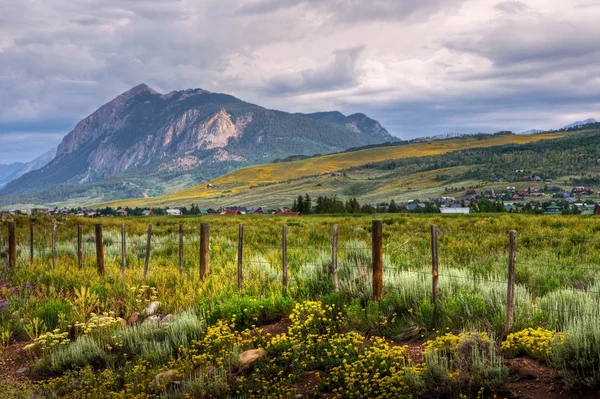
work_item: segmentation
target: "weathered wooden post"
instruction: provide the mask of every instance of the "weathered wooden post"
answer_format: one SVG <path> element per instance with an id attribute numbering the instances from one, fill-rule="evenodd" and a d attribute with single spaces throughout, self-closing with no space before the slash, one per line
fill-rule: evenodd
<path id="1" fill-rule="evenodd" d="M 517 233 L 514 229 L 509 232 L 509 259 L 508 272 L 507 295 L 506 320 L 505 335 L 509 334 L 512 328 L 513 323 L 514 303 L 515 272 L 516 258 L 516 247 Z"/>
<path id="2" fill-rule="evenodd" d="M 15 268 L 17 263 L 16 238 L 16 222 L 11 220 L 8 224 L 8 265 L 10 269 Z"/>
<path id="3" fill-rule="evenodd" d="M 240 223 L 239 226 L 238 243 L 237 264 L 238 262 L 237 274 L 237 278 L 238 290 L 241 291 L 242 289 L 243 256 L 243 245 L 244 229 L 244 225 Z"/>
<path id="4" fill-rule="evenodd" d="M 122 254 L 121 258 L 121 273 L 123 277 L 126 275 L 127 257 L 126 259 L 127 254 L 126 237 L 126 225 L 122 223 L 121 228 L 121 250 Z"/>
<path id="5" fill-rule="evenodd" d="M 52 267 L 55 268 L 56 266 L 56 242 L 57 226 L 55 222 L 54 222 L 52 226 L 52 244 L 51 242 L 52 248 L 51 246 L 52 254 Z"/>
<path id="6" fill-rule="evenodd" d="M 180 276 L 182 276 L 184 271 L 184 226 L 183 224 L 179 224 L 179 268 Z"/>
<path id="7" fill-rule="evenodd" d="M 97 269 L 99 276 L 104 276 L 105 269 L 104 258 L 103 234 L 103 229 L 101 224 L 95 224 L 96 247 Z"/>
<path id="8" fill-rule="evenodd" d="M 336 291 L 340 290 L 339 289 L 338 268 L 338 257 L 337 253 L 338 247 L 338 232 L 339 228 L 337 224 L 333 224 L 332 243 L 332 263 L 330 273 L 333 277 L 334 286 Z"/>
<path id="9" fill-rule="evenodd" d="M 33 264 L 34 256 L 34 226 L 32 221 L 30 220 L 29 228 L 30 238 L 30 264 Z"/>
<path id="10" fill-rule="evenodd" d="M 432 266 L 432 302 L 434 306 L 434 325 L 437 327 L 439 323 L 439 274 L 438 251 L 438 228 L 435 224 L 431 226 L 431 244 Z"/>
<path id="11" fill-rule="evenodd" d="M 288 274 L 287 251 L 287 225 L 284 224 L 282 228 L 282 284 L 283 288 L 282 289 L 283 295 L 287 295 L 288 281 Z"/>
<path id="12" fill-rule="evenodd" d="M 210 233 L 210 225 L 207 223 L 201 223 L 200 234 L 200 278 L 203 279 L 207 278 L 209 273 L 209 261 L 210 255 L 209 251 Z"/>
<path id="13" fill-rule="evenodd" d="M 82 269 L 83 265 L 83 259 L 82 238 L 82 226 L 78 224 L 77 229 L 77 247 L 78 267 L 80 269 Z"/>
<path id="14" fill-rule="evenodd" d="M 149 224 L 148 227 L 147 240 L 146 253 L 144 269 L 143 278 L 144 282 L 146 280 L 149 264 L 151 248 L 152 227 L 152 224 Z"/>
<path id="15" fill-rule="evenodd" d="M 373 300 L 378 300 L 382 298 L 383 294 L 383 263 L 382 240 L 382 222 L 377 220 L 372 220 L 372 269 Z"/>

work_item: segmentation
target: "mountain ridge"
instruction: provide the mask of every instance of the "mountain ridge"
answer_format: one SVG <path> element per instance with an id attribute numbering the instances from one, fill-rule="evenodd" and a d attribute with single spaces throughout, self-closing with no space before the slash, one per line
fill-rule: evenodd
<path id="1" fill-rule="evenodd" d="M 74 185 L 99 182 L 105 179 L 121 176 L 139 177 L 158 193 L 169 188 L 171 178 L 186 175 L 181 184 L 188 184 L 212 178 L 234 169 L 293 155 L 337 152 L 352 147 L 398 140 L 377 122 L 360 113 L 345 118 L 344 123 L 323 122 L 304 115 L 269 109 L 239 99 L 228 94 L 214 93 L 201 89 L 188 89 L 162 94 L 142 83 L 122 93 L 76 124 L 73 130 L 66 135 L 58 147 L 55 157 L 45 168 L 28 173 L 9 183 L 0 191 L 0 195 L 16 195 L 36 192 L 60 184 Z"/>

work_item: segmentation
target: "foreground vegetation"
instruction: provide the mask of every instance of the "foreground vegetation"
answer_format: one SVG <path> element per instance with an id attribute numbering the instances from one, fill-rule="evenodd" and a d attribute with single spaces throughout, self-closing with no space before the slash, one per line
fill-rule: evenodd
<path id="1" fill-rule="evenodd" d="M 597 217 L 565 216 L 487 215 L 442 218 L 438 215 L 384 215 L 384 298 L 371 302 L 370 218 L 364 216 L 283 218 L 271 216 L 243 217 L 150 218 L 58 219 L 56 267 L 52 267 L 50 243 L 51 219 L 35 219 L 35 257 L 31 263 L 28 254 L 29 220 L 17 218 L 18 266 L 0 271 L 0 331 L 7 353 L 17 346 L 25 353 L 27 372 L 3 374 L 0 397 L 172 397 L 294 397 L 298 395 L 366 398 L 375 397 L 483 397 L 503 393 L 508 370 L 505 359 L 517 356 L 533 357 L 561 373 L 565 387 L 576 392 L 600 387 L 600 288 L 597 280 L 600 227 Z M 514 325 L 510 335 L 504 336 L 507 287 L 507 230 L 518 230 Z M 431 300 L 431 269 L 429 225 L 439 225 L 441 317 L 436 325 Z M 198 270 L 199 222 L 211 224 L 210 276 L 201 281 Z M 95 222 L 103 223 L 107 271 L 103 278 L 96 273 L 93 228 Z M 331 262 L 331 226 L 339 224 L 339 291 L 327 272 Z M 281 224 L 288 224 L 289 288 L 284 295 L 281 283 Z M 237 239 L 239 222 L 245 223 L 242 291 L 237 288 Z M 79 270 L 75 248 L 77 224 L 84 224 L 84 264 Z M 128 250 L 126 274 L 122 277 L 120 223 L 127 224 Z M 147 223 L 154 224 L 148 276 L 143 279 Z M 184 271 L 180 274 L 178 263 L 178 223 L 185 224 Z M 3 225 L 0 255 L 5 259 L 6 229 Z"/>

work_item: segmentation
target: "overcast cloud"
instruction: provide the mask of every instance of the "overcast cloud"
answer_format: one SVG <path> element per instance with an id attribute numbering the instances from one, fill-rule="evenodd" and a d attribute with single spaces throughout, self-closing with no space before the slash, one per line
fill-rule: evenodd
<path id="1" fill-rule="evenodd" d="M 600 0 L 563 1 L 555 0 L 500 1 L 460 0 L 85 0 L 0 0 L 0 163 L 29 160 L 55 145 L 77 122 L 120 93 L 142 82 L 161 92 L 192 88 L 228 93 L 250 102 L 291 112 L 311 112 L 337 109 L 345 113 L 363 112 L 379 120 L 394 135 L 404 138 L 445 133 L 554 128 L 588 116 L 600 119 Z"/>

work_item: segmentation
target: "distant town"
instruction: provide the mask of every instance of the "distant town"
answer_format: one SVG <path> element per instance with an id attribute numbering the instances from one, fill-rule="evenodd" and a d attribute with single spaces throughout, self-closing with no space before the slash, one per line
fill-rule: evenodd
<path id="1" fill-rule="evenodd" d="M 239 215 L 267 215 L 298 216 L 307 214 L 384 213 L 430 213 L 453 214 L 486 213 L 498 212 L 557 215 L 600 215 L 600 194 L 593 187 L 577 186 L 568 191 L 545 180 L 544 185 L 532 185 L 520 190 L 513 186 L 507 186 L 505 190 L 485 189 L 479 191 L 475 188 L 462 188 L 449 191 L 459 191 L 453 196 L 446 196 L 424 200 L 413 200 L 397 203 L 393 200 L 388 203 L 360 204 L 355 198 L 344 201 L 335 197 L 319 196 L 314 200 L 307 194 L 298 196 L 291 207 L 282 207 L 276 208 L 256 206 L 252 207 L 238 206 L 216 208 L 203 208 L 193 204 L 189 207 L 165 208 L 158 207 L 148 208 L 137 207 L 133 208 L 86 208 L 82 207 L 74 208 L 50 208 L 42 207 L 29 210 L 13 210 L 0 212 L 3 219 L 18 215 L 44 216 L 61 215 L 71 215 L 90 218 L 97 217 L 159 216 L 210 215 L 232 216 Z M 535 175 L 532 180 L 536 182 L 544 182 Z"/>

